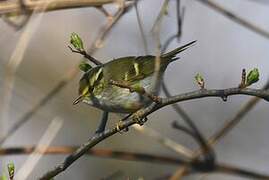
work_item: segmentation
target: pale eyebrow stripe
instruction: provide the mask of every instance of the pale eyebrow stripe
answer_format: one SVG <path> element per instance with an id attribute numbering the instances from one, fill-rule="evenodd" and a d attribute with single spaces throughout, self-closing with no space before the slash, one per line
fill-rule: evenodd
<path id="1" fill-rule="evenodd" d="M 103 70 L 102 66 L 97 72 L 95 75 L 95 80 L 99 80 L 98 79 L 100 75 L 103 71 Z"/>
<path id="2" fill-rule="evenodd" d="M 135 71 L 137 77 L 138 74 L 139 76 L 139 64 L 136 62 L 134 62 L 134 65 L 133 63 Z"/>

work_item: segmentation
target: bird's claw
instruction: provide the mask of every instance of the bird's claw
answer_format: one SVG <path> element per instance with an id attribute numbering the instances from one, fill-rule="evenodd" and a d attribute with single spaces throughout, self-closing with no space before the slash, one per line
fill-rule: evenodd
<path id="1" fill-rule="evenodd" d="M 116 128 L 119 133 L 127 132 L 129 130 L 128 127 L 127 127 L 123 129 L 123 121 L 120 121 L 116 124 Z"/>
<path id="2" fill-rule="evenodd" d="M 148 120 L 147 117 L 142 118 L 137 115 L 135 116 L 134 117 L 134 121 L 141 126 Z"/>

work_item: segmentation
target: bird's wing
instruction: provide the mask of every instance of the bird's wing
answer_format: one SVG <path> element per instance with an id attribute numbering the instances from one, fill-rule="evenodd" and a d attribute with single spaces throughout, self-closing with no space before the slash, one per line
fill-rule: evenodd
<path id="1" fill-rule="evenodd" d="M 136 81 L 138 81 L 153 73 L 154 72 L 155 58 L 154 56 L 142 56 L 134 57 L 136 56 L 131 56 L 129 57 L 125 57 L 117 59 L 114 60 L 108 63 L 107 66 L 106 73 L 108 78 L 117 81 L 123 81 L 127 82 L 131 84 Z"/>

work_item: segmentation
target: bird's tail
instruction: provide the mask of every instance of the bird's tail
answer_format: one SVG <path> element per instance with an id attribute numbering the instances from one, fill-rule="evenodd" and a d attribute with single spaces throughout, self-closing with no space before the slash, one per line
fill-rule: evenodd
<path id="1" fill-rule="evenodd" d="M 193 44 L 197 41 L 193 41 L 187 44 L 177 48 L 167 53 L 161 55 L 161 59 L 162 58 L 166 59 L 167 58 L 171 60 L 175 60 L 179 58 L 174 58 L 177 54 L 183 51 L 184 51 L 193 45 L 195 45 Z"/>

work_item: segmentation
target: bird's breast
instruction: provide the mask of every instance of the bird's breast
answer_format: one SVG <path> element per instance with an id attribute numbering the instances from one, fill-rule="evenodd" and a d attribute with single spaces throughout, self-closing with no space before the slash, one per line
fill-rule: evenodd
<path id="1" fill-rule="evenodd" d="M 98 93 L 94 93 L 95 95 L 88 100 L 84 100 L 84 102 L 100 109 L 110 112 L 125 113 L 129 113 L 134 112 L 143 107 L 147 106 L 152 102 L 149 98 L 139 94 L 135 92 L 130 92 L 128 88 L 123 88 L 113 85 L 107 85 L 106 88 L 99 87 Z M 138 81 L 137 84 L 145 89 L 146 92 L 151 93 L 157 94 L 159 90 L 159 86 L 154 90 L 153 84 L 152 79 L 153 81 L 153 77 L 152 75 Z"/>

